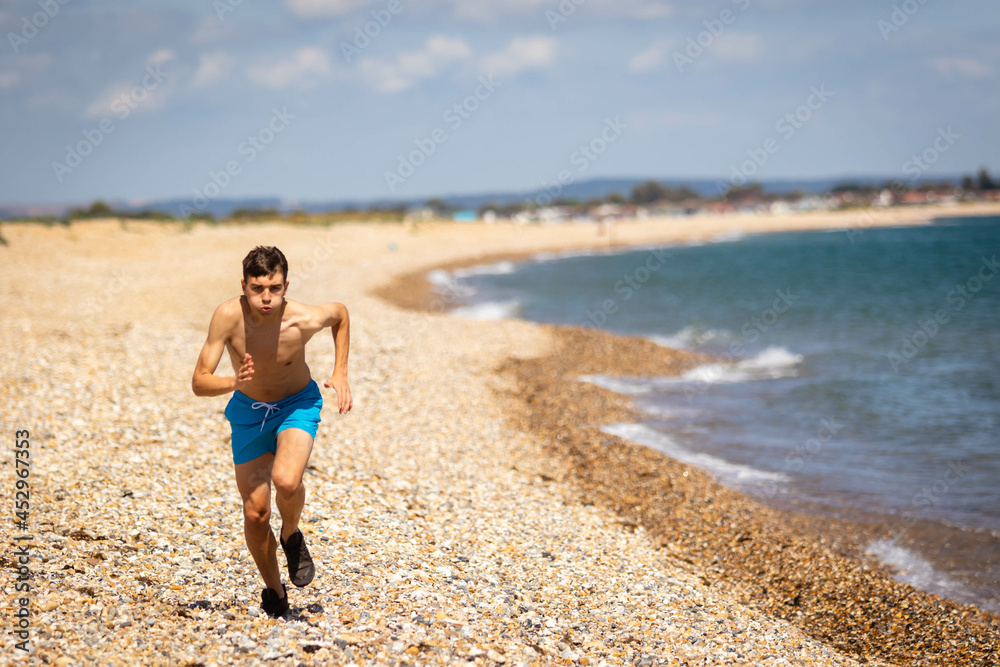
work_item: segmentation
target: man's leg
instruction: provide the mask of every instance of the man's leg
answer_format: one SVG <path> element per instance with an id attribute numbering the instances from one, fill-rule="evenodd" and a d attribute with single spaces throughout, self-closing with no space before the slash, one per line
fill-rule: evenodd
<path id="1" fill-rule="evenodd" d="M 270 499 L 272 466 L 276 457 L 269 452 L 248 462 L 235 465 L 235 474 L 238 488 L 243 502 L 244 530 L 247 545 L 267 587 L 278 593 L 278 597 L 284 597 L 279 564 L 276 557 L 277 543 L 269 524 L 270 514 Z"/>
<path id="2" fill-rule="evenodd" d="M 310 456 L 313 444 L 313 438 L 308 432 L 297 428 L 288 428 L 277 434 L 277 452 L 274 458 L 271 476 L 276 492 L 276 503 L 282 520 L 281 539 L 286 540 L 298 530 L 299 521 L 305 501 L 306 491 L 302 478 Z"/>

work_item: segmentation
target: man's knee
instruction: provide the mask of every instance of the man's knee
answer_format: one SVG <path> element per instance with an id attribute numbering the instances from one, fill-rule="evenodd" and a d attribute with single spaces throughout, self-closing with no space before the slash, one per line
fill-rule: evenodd
<path id="1" fill-rule="evenodd" d="M 269 525 L 270 515 L 270 504 L 261 504 L 248 500 L 244 502 L 243 509 L 244 518 L 246 523 L 254 525 Z"/>
<path id="2" fill-rule="evenodd" d="M 272 480 L 276 493 L 286 497 L 291 496 L 298 492 L 299 488 L 302 484 L 301 475 L 294 472 L 273 471 L 272 476 Z"/>

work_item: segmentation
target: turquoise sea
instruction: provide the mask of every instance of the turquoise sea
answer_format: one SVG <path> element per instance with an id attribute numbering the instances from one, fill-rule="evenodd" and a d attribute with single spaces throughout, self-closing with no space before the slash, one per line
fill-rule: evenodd
<path id="1" fill-rule="evenodd" d="M 619 334 L 643 336 L 667 346 L 707 352 L 719 359 L 677 378 L 579 378 L 632 397 L 647 416 L 641 423 L 606 424 L 603 429 L 706 469 L 723 483 L 778 505 L 886 523 L 892 537 L 870 544 L 871 552 L 902 570 L 901 577 L 923 588 L 1000 611 L 1000 379 L 1000 218 L 955 218 L 915 227 L 732 236 L 704 244 L 539 257 L 523 263 L 502 263 L 431 276 L 441 286 L 464 295 L 456 314 L 482 318 L 515 317 L 542 322 L 598 327 Z"/>

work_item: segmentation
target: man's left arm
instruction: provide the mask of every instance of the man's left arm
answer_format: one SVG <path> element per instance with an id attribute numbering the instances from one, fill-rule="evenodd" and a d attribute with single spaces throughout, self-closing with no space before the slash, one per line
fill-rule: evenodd
<path id="1" fill-rule="evenodd" d="M 353 403 L 348 380 L 348 361 L 350 344 L 349 317 L 347 308 L 342 303 L 330 303 L 319 307 L 324 311 L 325 318 L 322 326 L 331 328 L 335 347 L 335 367 L 330 378 L 323 383 L 325 387 L 334 389 L 337 395 L 339 406 L 339 412 L 343 414 L 350 411 Z"/>

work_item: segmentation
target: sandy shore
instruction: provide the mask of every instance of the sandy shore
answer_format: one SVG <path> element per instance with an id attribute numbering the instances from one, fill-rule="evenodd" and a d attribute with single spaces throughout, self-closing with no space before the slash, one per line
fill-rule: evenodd
<path id="1" fill-rule="evenodd" d="M 880 664 L 886 653 L 825 636 L 817 624 L 773 611 L 737 570 L 761 567 L 756 559 L 706 561 L 717 542 L 720 515 L 768 528 L 765 512 L 713 485 L 707 477 L 640 448 L 590 443 L 577 429 L 589 413 L 564 413 L 566 433 L 552 411 L 565 387 L 567 332 L 517 321 L 482 323 L 402 309 L 373 294 L 431 267 L 492 256 L 607 244 L 591 227 L 340 225 L 330 228 L 255 225 L 215 227 L 95 222 L 64 227 L 3 224 L 0 256 L 18 279 L 0 294 L 4 340 L 0 369 L 5 431 L 30 430 L 30 515 L 26 532 L 6 529 L 4 607 L 12 611 L 27 594 L 33 652 L 23 656 L 6 624 L 1 654 L 8 659 L 54 664 L 452 664 L 860 664 Z M 214 305 L 238 292 L 239 262 L 251 246 L 261 243 L 281 246 L 291 262 L 291 297 L 310 302 L 341 300 L 351 308 L 353 414 L 341 417 L 326 406 L 310 470 L 303 528 L 319 567 L 313 586 L 291 592 L 292 619 L 276 622 L 257 613 L 261 585 L 245 547 L 223 413 L 226 398 L 198 399 L 189 392 L 190 374 Z M 856 225 L 857 216 L 665 220 L 617 224 L 612 241 L 621 244 L 659 243 L 731 232 L 908 224 L 940 213 L 907 210 Z M 902 664 L 981 664 L 997 650 L 997 618 L 934 600 L 955 632 L 888 661 Z M 832 551 L 789 526 L 784 551 L 819 554 L 820 561 L 787 560 L 788 569 L 810 563 L 804 580 L 822 582 Z M 670 540 L 659 518 L 648 515 L 650 493 L 673 498 L 687 538 Z M 873 597 L 870 608 L 892 610 L 904 636 L 920 594 L 899 587 L 901 597 Z M 30 592 L 16 592 L 15 536 L 30 534 Z M 629 407 L 591 387 L 577 404 L 597 418 Z M 333 366 L 333 342 L 316 340 L 308 353 L 314 377 L 322 380 Z M 5 457 L 5 497 L 14 513 L 13 453 Z M 423 282 L 409 278 L 399 298 L 419 302 Z M 658 371 L 694 362 L 663 352 Z M 836 594 L 839 589 L 816 586 L 799 598 Z M 620 480 L 625 497 L 607 490 Z M 886 620 L 872 616 L 874 633 Z"/>

